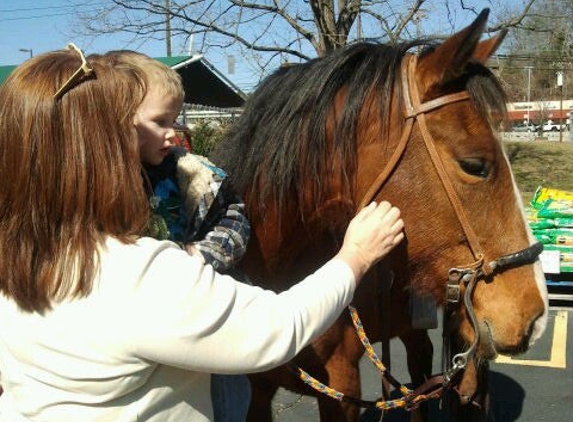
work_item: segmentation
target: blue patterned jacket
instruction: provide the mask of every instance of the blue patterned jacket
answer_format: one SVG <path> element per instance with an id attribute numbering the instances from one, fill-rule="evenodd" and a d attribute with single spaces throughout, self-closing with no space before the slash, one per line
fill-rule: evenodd
<path id="1" fill-rule="evenodd" d="M 245 207 L 241 198 L 229 189 L 225 172 L 218 168 L 205 157 L 188 153 L 185 149 L 175 147 L 159 166 L 146 165 L 145 169 L 150 186 L 149 190 L 151 213 L 147 235 L 161 240 L 168 239 L 176 242 L 183 246 L 191 244 L 202 254 L 206 262 L 213 266 L 216 270 L 224 272 L 235 266 L 245 253 L 250 234 L 250 226 L 245 214 Z"/>

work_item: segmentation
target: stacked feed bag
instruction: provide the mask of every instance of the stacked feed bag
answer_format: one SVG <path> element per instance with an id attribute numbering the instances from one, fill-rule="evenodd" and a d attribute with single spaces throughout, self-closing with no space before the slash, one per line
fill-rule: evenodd
<path id="1" fill-rule="evenodd" d="M 573 192 L 543 187 L 539 187 L 534 195 L 534 197 L 526 211 L 528 222 L 536 238 L 544 244 L 544 251 L 542 255 L 542 261 L 545 272 L 573 272 Z"/>

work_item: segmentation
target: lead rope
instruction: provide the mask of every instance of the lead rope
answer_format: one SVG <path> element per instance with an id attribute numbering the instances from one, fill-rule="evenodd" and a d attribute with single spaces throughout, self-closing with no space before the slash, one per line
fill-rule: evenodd
<path id="1" fill-rule="evenodd" d="M 391 375 L 375 352 L 369 340 L 366 335 L 357 311 L 353 306 L 349 305 L 348 308 L 350 316 L 356 331 L 369 359 L 379 371 L 386 380 L 399 391 L 402 397 L 390 400 L 378 400 L 374 401 L 364 400 L 349 396 L 333 388 L 326 385 L 310 375 L 299 367 L 292 364 L 288 365 L 289 369 L 295 373 L 306 385 L 319 392 L 341 402 L 348 402 L 364 408 L 368 408 L 373 407 L 382 411 L 394 409 L 402 408 L 408 411 L 415 409 L 423 402 L 433 399 L 437 399 L 441 397 L 444 389 L 441 375 L 432 378 L 424 387 L 416 390 L 411 390 L 399 382 Z"/>
<path id="2" fill-rule="evenodd" d="M 366 352 L 366 354 L 369 359 L 389 383 L 401 392 L 403 396 L 409 395 L 413 392 L 395 379 L 389 372 L 375 352 L 366 334 L 355 306 L 349 305 L 348 310 L 357 334 Z"/>

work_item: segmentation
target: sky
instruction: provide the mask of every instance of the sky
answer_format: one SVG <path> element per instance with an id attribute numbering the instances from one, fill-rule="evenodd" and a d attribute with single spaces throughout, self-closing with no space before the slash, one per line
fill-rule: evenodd
<path id="1" fill-rule="evenodd" d="M 132 49 L 154 57 L 161 57 L 166 56 L 166 44 L 164 40 L 133 41 L 130 35 L 117 34 L 99 37 L 95 39 L 74 35 L 73 26 L 74 11 L 69 1 L 65 0 L 0 0 L 0 66 L 9 65 L 17 65 L 29 58 L 31 54 L 35 55 L 45 52 L 64 48 L 68 42 L 73 42 L 87 54 L 104 52 L 109 50 L 122 49 Z M 242 73 L 240 68 L 232 74 L 228 73 L 227 62 L 219 56 L 210 57 L 206 57 L 222 74 L 242 89 L 251 88 L 254 83 L 244 69 Z M 178 50 L 174 42 L 172 55 L 187 55 L 187 52 Z"/>
<path id="2" fill-rule="evenodd" d="M 0 65 L 9 65 L 18 64 L 29 57 L 30 52 L 23 52 L 19 49 L 33 50 L 34 55 L 44 52 L 64 48 L 67 43 L 71 41 L 75 42 L 89 53 L 106 51 L 111 49 L 126 48 L 137 49 L 147 54 L 165 56 L 165 41 L 151 41 L 143 45 L 132 43 L 127 35 L 117 35 L 102 37 L 95 40 L 75 36 L 72 29 L 74 15 L 73 5 L 67 0 L 0 0 L 0 61 Z"/>
<path id="3" fill-rule="evenodd" d="M 35 55 L 48 51 L 64 48 L 68 42 L 73 41 L 88 54 L 99 53 L 114 49 L 133 49 L 154 57 L 161 57 L 166 55 L 166 48 L 164 40 L 133 41 L 128 34 L 117 34 L 101 36 L 96 39 L 74 35 L 74 11 L 71 2 L 67 0 L 0 0 L 0 66 L 7 65 L 17 65 L 29 58 L 31 54 Z M 205 57 L 225 76 L 242 89 L 248 91 L 256 82 L 252 71 L 246 66 L 242 66 L 240 62 L 236 64 L 234 73 L 229 73 L 227 58 L 225 54 L 206 54 Z M 477 7 L 484 7 L 496 2 L 489 0 L 472 0 L 471 5 Z M 177 44 L 173 42 L 173 55 L 184 55 L 188 52 L 177 50 Z M 521 3 L 526 0 L 503 0 L 507 4 Z M 98 4 L 100 0 L 93 0 Z"/>

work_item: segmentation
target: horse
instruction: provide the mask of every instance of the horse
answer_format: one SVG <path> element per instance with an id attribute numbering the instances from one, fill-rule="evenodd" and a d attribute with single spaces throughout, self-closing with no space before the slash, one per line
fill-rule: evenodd
<path id="1" fill-rule="evenodd" d="M 384 338 L 381 315 L 391 315 L 388 336 L 399 337 L 408 345 L 410 372 L 422 374 L 416 383 L 423 383 L 431 367 L 432 346 L 424 330 L 413 329 L 408 309 L 413 296 L 423 297 L 448 310 L 448 328 L 459 348 L 442 377 L 441 386 L 474 386 L 479 380 L 479 367 L 500 353 L 512 355 L 525 351 L 544 331 L 548 309 L 547 292 L 538 256 L 541 251 L 526 223 L 523 206 L 507 159 L 495 129 L 506 113 L 504 89 L 485 63 L 498 48 L 505 33 L 481 41 L 488 15 L 487 8 L 467 27 L 441 42 L 417 40 L 391 45 L 370 41 L 358 42 L 305 63 L 282 67 L 263 80 L 247 101 L 243 111 L 210 157 L 227 172 L 234 189 L 243 196 L 252 228 L 252 238 L 240 266 L 253 283 L 278 292 L 288 288 L 332 257 L 340 247 L 348 222 L 357 211 L 371 201 L 387 200 L 400 209 L 405 223 L 405 240 L 365 277 L 352 302 L 372 343 Z M 344 312 L 333 325 L 291 362 L 346 397 L 361 398 L 359 361 L 365 352 L 349 315 Z M 270 371 L 250 376 L 253 393 L 248 419 L 252 421 L 272 421 L 271 401 L 279 387 L 317 397 L 321 421 L 357 421 L 361 409 L 353 401 L 335 400 L 308 387 L 287 364 Z M 390 300 L 380 302 L 380 290 L 386 290 Z"/>

